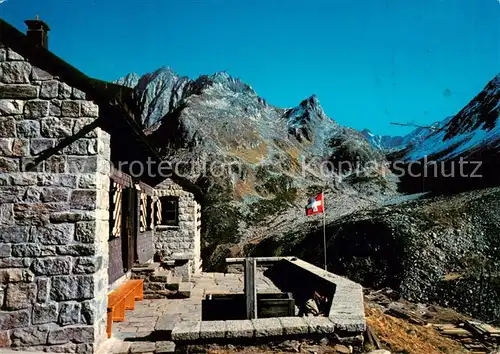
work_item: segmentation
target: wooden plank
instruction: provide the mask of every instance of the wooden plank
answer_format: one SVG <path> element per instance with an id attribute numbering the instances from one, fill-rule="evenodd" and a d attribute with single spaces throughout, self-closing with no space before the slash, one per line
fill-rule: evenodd
<path id="1" fill-rule="evenodd" d="M 492 326 L 488 324 L 476 321 L 467 321 L 466 323 L 470 329 L 481 335 L 500 335 L 500 329 Z"/>
<path id="2" fill-rule="evenodd" d="M 256 260 L 253 258 L 246 258 L 244 262 L 244 287 L 246 310 L 246 319 L 257 319 L 257 296 L 255 279 L 256 267 Z"/>
<path id="3" fill-rule="evenodd" d="M 462 328 L 456 328 L 452 329 L 443 329 L 443 331 L 441 333 L 444 335 L 456 337 L 471 337 L 472 335 L 472 333 Z"/>
<path id="4" fill-rule="evenodd" d="M 385 313 L 395 317 L 405 319 L 409 321 L 411 323 L 421 325 L 426 325 L 426 322 L 417 317 L 412 313 L 408 311 L 395 307 L 390 307 Z"/>

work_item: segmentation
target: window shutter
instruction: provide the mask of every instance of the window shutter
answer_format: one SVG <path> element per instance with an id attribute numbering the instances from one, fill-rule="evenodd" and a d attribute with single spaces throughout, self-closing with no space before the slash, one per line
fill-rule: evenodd
<path id="1" fill-rule="evenodd" d="M 156 223 L 157 225 L 161 225 L 162 223 L 162 205 L 160 200 L 158 199 L 156 202 Z"/>
<path id="2" fill-rule="evenodd" d="M 121 236 L 122 216 L 122 205 L 123 187 L 115 182 L 112 182 L 112 206 L 113 210 L 112 217 L 112 236 L 117 237 Z"/>

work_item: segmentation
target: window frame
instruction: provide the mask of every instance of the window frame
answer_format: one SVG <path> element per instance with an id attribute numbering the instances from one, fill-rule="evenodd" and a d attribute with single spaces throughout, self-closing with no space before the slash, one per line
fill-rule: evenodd
<path id="1" fill-rule="evenodd" d="M 161 225 L 166 226 L 179 226 L 179 197 L 175 196 L 160 196 L 159 199 L 159 203 L 161 203 Z M 168 213 L 175 213 L 175 219 L 167 218 Z M 168 209 L 167 205 L 172 202 L 174 203 L 174 208 Z"/>

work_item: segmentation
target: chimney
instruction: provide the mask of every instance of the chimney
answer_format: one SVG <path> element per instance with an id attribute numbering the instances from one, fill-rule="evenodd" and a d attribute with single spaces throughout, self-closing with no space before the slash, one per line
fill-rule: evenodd
<path id="1" fill-rule="evenodd" d="M 26 20 L 25 23 L 28 27 L 27 34 L 27 38 L 36 46 L 40 46 L 48 50 L 48 31 L 50 31 L 49 26 L 45 22 L 41 21 L 37 15 L 35 20 Z"/>

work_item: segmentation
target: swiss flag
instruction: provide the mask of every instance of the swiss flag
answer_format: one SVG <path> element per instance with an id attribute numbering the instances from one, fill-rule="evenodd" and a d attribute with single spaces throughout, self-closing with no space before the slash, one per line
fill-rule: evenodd
<path id="1" fill-rule="evenodd" d="M 309 202 L 306 207 L 306 215 L 309 216 L 321 213 L 325 212 L 324 211 L 324 197 L 323 193 L 321 193 L 315 197 L 310 199 Z"/>

